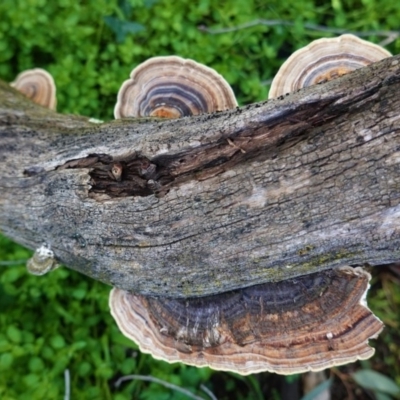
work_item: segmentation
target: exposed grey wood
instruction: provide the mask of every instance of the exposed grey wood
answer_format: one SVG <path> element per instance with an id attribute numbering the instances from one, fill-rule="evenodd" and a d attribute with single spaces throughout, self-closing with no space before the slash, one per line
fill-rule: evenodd
<path id="1" fill-rule="evenodd" d="M 170 121 L 149 121 L 121 120 L 97 125 L 82 117 L 58 114 L 30 103 L 4 83 L 0 83 L 0 228 L 5 235 L 34 250 L 46 242 L 60 262 L 92 277 L 116 286 L 145 294 L 184 296 L 212 294 L 250 285 L 287 278 L 347 264 L 380 264 L 400 260 L 400 113 L 400 56 L 383 61 L 332 82 L 305 89 L 281 99 L 253 105 L 228 112 Z M 92 167 L 62 168 L 68 161 L 86 157 L 91 154 L 107 154 L 120 161 L 137 154 L 148 159 L 173 178 L 161 186 L 166 192 L 159 195 L 115 197 L 91 191 Z"/>

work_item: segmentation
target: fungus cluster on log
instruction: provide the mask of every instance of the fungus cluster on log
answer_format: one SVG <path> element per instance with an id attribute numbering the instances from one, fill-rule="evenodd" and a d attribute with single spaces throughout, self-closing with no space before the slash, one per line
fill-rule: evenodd
<path id="1" fill-rule="evenodd" d="M 204 366 L 246 374 L 263 371 L 287 374 L 318 370 L 370 357 L 375 352 L 368 344 L 368 340 L 377 336 L 384 326 L 367 308 L 365 299 L 370 275 L 361 268 L 342 267 L 285 281 L 257 285 L 207 297 L 177 299 L 142 295 L 114 288 L 110 296 L 110 309 L 122 332 L 137 343 L 142 351 L 170 362 L 180 361 L 191 365 Z M 216 71 L 192 61 L 172 56 L 152 58 L 133 70 L 128 80 L 122 84 L 114 112 L 115 118 L 134 117 L 152 117 L 175 118 L 229 109 L 238 106 L 234 94 L 227 82 Z M 338 38 L 318 40 L 293 54 L 284 64 L 274 79 L 269 96 L 273 98 L 298 89 L 332 79 L 391 55 L 386 50 L 351 35 L 344 35 Z M 119 161 L 101 169 L 103 175 L 95 179 L 114 179 L 114 187 L 122 187 L 128 166 Z M 144 159 L 132 167 L 138 170 L 138 178 L 144 182 L 158 172 Z M 46 268 L 35 268 L 36 274 L 55 266 L 47 251 L 39 254 L 46 262 Z M 36 100 L 22 85 L 14 83 L 15 87 Z M 156 190 L 149 187 L 148 181 L 143 184 L 148 196 Z M 91 167 L 101 162 L 100 156 L 93 156 Z M 51 108 L 55 108 L 55 100 L 42 103 Z M 55 92 L 54 84 L 48 84 L 51 89 Z M 48 77 L 43 71 L 39 76 Z"/>

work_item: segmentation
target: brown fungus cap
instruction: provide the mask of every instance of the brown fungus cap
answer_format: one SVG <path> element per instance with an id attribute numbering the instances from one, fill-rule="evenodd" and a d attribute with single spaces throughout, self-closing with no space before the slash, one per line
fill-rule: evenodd
<path id="1" fill-rule="evenodd" d="M 269 98 L 275 98 L 298 89 L 331 80 L 352 71 L 391 56 L 391 53 L 379 46 L 350 34 L 345 34 L 335 38 L 324 38 L 313 41 L 307 46 L 298 50 L 289 57 L 286 62 L 282 65 L 277 74 L 274 78 L 269 93 Z"/>
<path id="2" fill-rule="evenodd" d="M 114 287 L 110 295 L 111 312 L 123 334 L 137 343 L 143 352 L 152 354 L 156 358 L 171 362 L 181 362 L 199 367 L 208 366 L 215 369 L 233 371 L 244 375 L 265 371 L 287 374 L 315 371 L 371 357 L 375 350 L 368 346 L 368 339 L 376 337 L 382 329 L 383 325 L 364 304 L 370 275 L 360 268 L 343 267 L 275 283 L 267 283 L 212 296 L 188 299 L 169 299 L 137 295 Z"/>
<path id="3" fill-rule="evenodd" d="M 21 73 L 16 77 L 15 81 L 10 84 L 12 86 L 34 102 L 45 107 L 55 110 L 56 108 L 56 87 L 52 76 L 46 71 L 40 68 L 34 68 L 36 69 L 27 70 Z"/>
<path id="4" fill-rule="evenodd" d="M 132 70 L 129 80 L 125 81 L 119 91 L 117 103 L 114 110 L 114 118 L 135 117 L 153 117 L 176 118 L 229 109 L 236 107 L 237 103 L 232 89 L 222 76 L 212 69 L 189 59 L 185 59 L 175 56 L 153 57 Z"/>

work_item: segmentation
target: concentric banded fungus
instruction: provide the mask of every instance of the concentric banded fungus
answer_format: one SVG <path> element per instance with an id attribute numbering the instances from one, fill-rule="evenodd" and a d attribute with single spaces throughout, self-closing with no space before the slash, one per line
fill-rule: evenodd
<path id="1" fill-rule="evenodd" d="M 189 59 L 185 59 L 175 56 L 154 57 L 141 64 L 131 72 L 130 79 L 124 82 L 118 94 L 118 99 L 114 111 L 115 118 L 134 117 L 154 117 L 175 118 L 219 111 L 234 108 L 237 104 L 233 91 L 223 77 L 212 69 Z"/>
<path id="2" fill-rule="evenodd" d="M 27 97 L 36 103 L 45 107 L 55 110 L 56 108 L 56 87 L 52 76 L 46 71 L 37 67 L 36 69 L 27 70 L 21 73 L 16 77 L 15 81 L 10 84 Z"/>
<path id="3" fill-rule="evenodd" d="M 150 353 L 156 358 L 172 362 L 180 361 L 195 366 L 209 366 L 215 369 L 228 370 L 244 374 L 266 371 L 287 374 L 319 370 L 333 366 L 368 358 L 373 355 L 374 349 L 368 346 L 368 339 L 376 337 L 383 326 L 364 304 L 370 275 L 360 268 L 345 267 L 275 283 L 268 283 L 217 295 L 194 299 L 163 299 L 138 295 L 114 288 L 110 295 L 111 312 L 124 335 L 135 341 L 143 352 Z"/>
<path id="4" fill-rule="evenodd" d="M 330 80 L 341 76 L 356 69 L 366 66 L 372 63 L 391 56 L 390 52 L 379 46 L 349 34 L 346 34 L 336 38 L 324 38 L 313 41 L 307 46 L 294 52 L 281 67 L 273 80 L 269 94 L 269 98 L 274 98 L 296 90 L 305 87 Z"/>

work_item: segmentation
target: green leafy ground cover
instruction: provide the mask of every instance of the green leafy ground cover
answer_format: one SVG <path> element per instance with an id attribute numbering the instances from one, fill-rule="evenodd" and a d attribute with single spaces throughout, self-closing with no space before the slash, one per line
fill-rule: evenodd
<path id="1" fill-rule="evenodd" d="M 320 24 L 332 29 L 344 29 L 348 31 L 382 31 L 397 30 L 400 17 L 400 3 L 387 0 L 333 0 L 329 2 L 313 0 L 264 1 L 241 0 L 224 2 L 155 0 L 86 1 L 64 0 L 53 2 L 42 0 L 1 0 L 0 5 L 0 79 L 11 82 L 20 71 L 35 67 L 45 68 L 53 75 L 57 85 L 58 112 L 75 113 L 107 120 L 111 119 L 118 89 L 133 67 L 152 56 L 174 54 L 193 59 L 212 67 L 222 74 L 232 86 L 241 105 L 262 100 L 267 97 L 269 83 L 283 61 L 296 49 L 319 37 L 336 35 L 306 28 L 304 24 Z M 117 379 L 128 374 L 150 375 L 182 387 L 205 399 L 211 398 L 202 388 L 202 384 L 213 391 L 219 399 L 280 399 L 279 389 L 282 379 L 270 374 L 260 374 L 244 378 L 236 375 L 157 361 L 139 352 L 136 346 L 120 334 L 108 311 L 108 287 L 62 267 L 43 277 L 28 276 L 23 262 L 5 266 L 1 263 L 30 258 L 31 252 L 0 236 L 0 398 L 5 400 L 18 399 L 60 399 L 64 397 L 67 370 L 70 378 L 71 399 L 188 399 L 186 395 L 157 384 L 136 380 L 115 386 Z M 368 362 L 331 370 L 332 381 L 339 398 L 345 398 L 347 389 L 361 398 L 368 395 L 398 397 L 391 384 L 400 385 L 400 298 L 399 279 L 389 268 L 382 268 L 375 276 L 370 298 L 371 307 L 388 327 L 376 343 L 377 355 Z M 282 23 L 274 26 L 258 25 L 215 35 L 198 27 L 203 26 L 213 29 L 240 26 L 256 19 L 290 21 L 290 27 Z M 378 381 L 389 393 L 365 386 L 370 369 L 379 372 L 392 383 Z M 386 47 L 394 54 L 400 53 L 400 39 L 395 39 Z M 365 38 L 378 43 L 387 37 L 376 33 Z M 289 385 L 300 381 L 300 375 L 285 380 Z M 360 372 L 367 371 L 366 379 Z"/>

